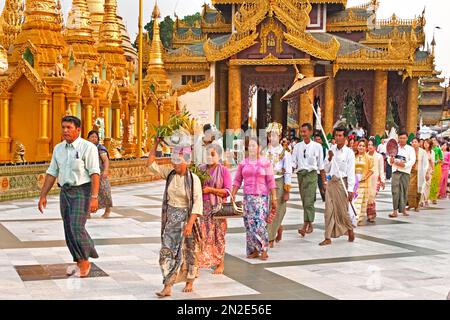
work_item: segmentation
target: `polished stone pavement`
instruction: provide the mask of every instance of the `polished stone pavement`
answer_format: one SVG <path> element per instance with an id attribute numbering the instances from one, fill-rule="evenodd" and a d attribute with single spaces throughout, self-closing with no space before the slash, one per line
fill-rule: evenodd
<path id="1" fill-rule="evenodd" d="M 389 189 L 380 193 L 377 204 L 378 220 L 376 224 L 356 228 L 356 242 L 348 243 L 345 238 L 335 240 L 331 246 L 323 247 L 317 246 L 323 236 L 323 202 L 317 201 L 316 232 L 302 239 L 297 234 L 303 214 L 296 183 L 284 222 L 285 229 L 282 242 L 269 252 L 269 261 L 249 260 L 245 258 L 245 231 L 241 219 L 230 219 L 227 237 L 225 275 L 213 276 L 209 270 L 202 270 L 195 284 L 195 292 L 191 294 L 181 293 L 182 285 L 175 285 L 172 299 L 409 299 L 445 299 L 450 290 L 450 201 L 446 200 L 426 210 L 393 220 L 388 218 L 391 206 Z M 161 288 L 162 282 L 158 261 L 160 226 L 160 208 L 164 183 L 159 181 L 151 183 L 114 187 L 113 192 L 115 207 L 109 220 L 100 219 L 101 212 L 88 222 L 88 230 L 95 241 L 100 258 L 94 261 L 96 268 L 90 278 L 62 277 L 61 272 L 72 260 L 65 244 L 57 197 L 50 197 L 45 216 L 37 212 L 37 199 L 31 199 L 0 203 L 0 299 L 156 299 L 153 292 Z"/>

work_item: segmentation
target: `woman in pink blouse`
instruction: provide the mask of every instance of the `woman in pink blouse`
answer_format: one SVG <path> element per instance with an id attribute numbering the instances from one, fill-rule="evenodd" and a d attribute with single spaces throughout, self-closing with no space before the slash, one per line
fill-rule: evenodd
<path id="1" fill-rule="evenodd" d="M 448 180 L 450 165 L 450 155 L 448 143 L 443 143 L 445 144 L 442 144 L 441 148 L 443 155 L 442 170 L 442 174 L 440 182 L 439 197 L 441 199 L 446 199 L 447 197 L 447 190 Z"/>
<path id="2" fill-rule="evenodd" d="M 268 251 L 269 245 L 268 232 L 266 228 L 267 224 L 271 222 L 273 216 L 269 215 L 269 194 L 272 193 L 272 212 L 276 207 L 277 203 L 276 192 L 276 185 L 272 168 L 269 160 L 265 158 L 260 157 L 260 146 L 257 138 L 251 138 L 248 144 L 248 150 L 249 156 L 239 164 L 233 185 L 233 190 L 232 195 L 235 197 L 243 182 L 244 186 L 244 223 L 246 230 L 247 254 L 247 258 L 252 259 L 259 258 L 263 260 L 268 260 Z"/>

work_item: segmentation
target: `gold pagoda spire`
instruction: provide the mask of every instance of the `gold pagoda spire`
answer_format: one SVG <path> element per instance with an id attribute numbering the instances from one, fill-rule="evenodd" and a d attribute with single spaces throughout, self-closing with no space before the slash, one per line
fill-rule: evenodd
<path id="1" fill-rule="evenodd" d="M 148 69 L 164 69 L 164 63 L 162 58 L 163 52 L 163 46 L 162 42 L 160 38 L 160 30 L 158 21 L 160 17 L 160 11 L 156 1 L 155 4 L 152 15 L 153 21 L 153 35 L 150 54 L 149 60 Z"/>
<path id="2" fill-rule="evenodd" d="M 93 36 L 93 29 L 91 23 L 90 12 L 89 12 L 86 0 L 73 0 L 71 9 L 68 16 L 67 25 L 64 34 L 67 43 L 72 46 L 74 54 L 77 60 L 87 62 L 89 71 L 93 69 L 98 61 L 99 56 L 95 46 L 95 40 Z"/>
<path id="3" fill-rule="evenodd" d="M 99 34 L 99 45 L 111 47 L 112 46 L 121 47 L 122 42 L 121 31 L 119 22 L 117 18 L 117 0 L 106 0 L 104 6 L 104 13 L 103 22 L 100 27 Z"/>
<path id="4" fill-rule="evenodd" d="M 23 0 L 6 0 L 0 19 L 0 28 L 1 32 L 0 39 L 0 44 L 7 50 L 11 47 L 21 30 L 22 25 L 23 21 L 24 5 Z"/>
<path id="5" fill-rule="evenodd" d="M 11 66 L 15 66 L 22 58 L 23 52 L 23 48 L 26 43 L 31 42 L 36 49 L 36 54 L 40 57 L 34 60 L 38 64 L 33 66 L 43 75 L 47 75 L 49 70 L 54 68 L 59 55 L 67 56 L 67 44 L 63 37 L 60 19 L 55 0 L 26 0 L 24 15 L 24 23 L 22 26 L 22 30 L 14 42 L 14 50 L 12 54 L 10 62 Z"/>
<path id="6" fill-rule="evenodd" d="M 117 0 L 105 0 L 103 22 L 100 27 L 99 34 L 99 38 L 98 51 L 99 53 L 107 64 L 116 68 L 116 75 L 120 78 L 124 76 L 126 72 L 125 69 L 127 63 L 124 50 L 122 46 L 122 34 L 120 24 L 117 18 Z"/>
<path id="7" fill-rule="evenodd" d="M 158 97 L 164 96 L 170 94 L 171 86 L 171 82 L 168 76 L 164 67 L 163 56 L 163 45 L 160 38 L 160 31 L 158 21 L 160 17 L 160 11 L 158 7 L 156 0 L 152 15 L 153 19 L 153 37 L 149 57 L 149 61 L 147 69 L 147 74 L 144 82 L 146 89 L 150 88 Z"/>

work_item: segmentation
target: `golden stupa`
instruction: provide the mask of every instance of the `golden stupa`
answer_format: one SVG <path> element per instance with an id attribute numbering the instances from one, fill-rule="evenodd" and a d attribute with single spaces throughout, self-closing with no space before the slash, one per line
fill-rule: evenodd
<path id="1" fill-rule="evenodd" d="M 55 145 L 61 141 L 60 122 L 64 115 L 76 115 L 82 119 L 84 138 L 93 127 L 101 131 L 104 145 L 124 150 L 124 155 L 133 156 L 136 149 L 136 134 L 137 83 L 135 79 L 137 62 L 136 51 L 131 44 L 124 22 L 117 12 L 117 0 L 73 0 L 67 19 L 62 18 L 60 1 L 50 0 L 6 0 L 0 20 L 0 132 L 0 164 L 13 161 L 16 143 L 23 144 L 28 162 L 48 161 Z M 146 80 L 147 88 L 158 88 L 157 92 L 147 93 L 144 108 L 146 115 L 154 111 L 152 117 L 148 117 L 143 131 L 148 135 L 150 124 L 156 124 L 158 104 L 163 102 L 165 112 L 172 113 L 176 106 L 170 82 L 162 72 Z M 152 61 L 162 57 L 162 45 L 151 53 Z"/>

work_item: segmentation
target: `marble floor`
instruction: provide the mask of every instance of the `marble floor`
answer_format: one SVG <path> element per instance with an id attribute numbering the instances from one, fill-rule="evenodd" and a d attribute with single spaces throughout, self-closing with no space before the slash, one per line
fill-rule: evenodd
<path id="1" fill-rule="evenodd" d="M 381 192 L 378 199 L 378 219 L 376 224 L 356 228 L 356 242 L 348 243 L 345 238 L 335 240 L 331 246 L 323 247 L 317 245 L 323 238 L 324 202 L 316 201 L 317 213 L 315 233 L 301 239 L 296 231 L 304 220 L 297 185 L 295 184 L 284 222 L 283 241 L 270 250 L 268 261 L 245 259 L 245 230 L 241 219 L 230 219 L 227 236 L 225 275 L 212 275 L 210 270 L 201 270 L 200 277 L 195 283 L 195 292 L 191 294 L 181 293 L 182 285 L 176 285 L 171 299 L 287 299 L 291 300 L 310 299 L 446 299 L 450 289 L 450 200 L 441 201 L 429 209 L 393 220 L 388 218 L 390 211 L 390 189 Z M 87 228 L 95 242 L 100 258 L 95 260 L 96 270 L 90 278 L 64 277 L 60 273 L 72 260 L 65 244 L 57 197 L 50 197 L 46 212 L 42 216 L 37 209 L 37 198 L 0 203 L 0 299 L 96 299 L 113 300 L 156 299 L 153 292 L 161 288 L 162 280 L 158 263 L 161 202 L 164 182 L 158 181 L 151 183 L 114 187 L 113 194 L 115 207 L 110 219 L 100 219 L 101 212 L 88 222 Z"/>

